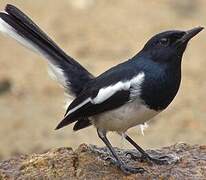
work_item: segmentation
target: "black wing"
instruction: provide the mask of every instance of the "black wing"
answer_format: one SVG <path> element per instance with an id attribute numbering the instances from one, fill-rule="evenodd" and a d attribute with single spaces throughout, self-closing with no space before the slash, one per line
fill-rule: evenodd
<path id="1" fill-rule="evenodd" d="M 76 121 L 80 118 L 89 117 L 103 112 L 117 108 L 126 103 L 130 100 L 129 98 L 130 92 L 127 90 L 122 90 L 117 92 L 109 98 L 100 104 L 95 104 L 91 102 L 93 101 L 89 101 L 81 107 L 76 110 L 73 112 L 65 116 L 65 118 L 60 122 L 56 128 L 57 129 L 59 129 L 63 127 Z M 72 111 L 72 109 L 75 109 L 75 107 L 78 107 L 80 101 L 81 103 L 83 99 L 85 99 L 83 95 L 73 101 L 67 110 L 67 112 Z"/>
<path id="2" fill-rule="evenodd" d="M 129 82 L 136 75 L 138 75 L 137 68 L 131 65 L 129 61 L 118 65 L 107 71 L 98 77 L 93 80 L 85 90 L 72 102 L 68 108 L 64 118 L 59 124 L 56 128 L 57 129 L 61 128 L 76 121 L 79 118 L 89 117 L 97 114 L 117 108 L 130 101 L 131 87 L 126 88 L 122 88 L 118 83 L 119 83 L 123 86 Z M 105 89 L 106 96 L 102 95 L 102 101 L 96 102 L 95 101 L 101 91 L 104 92 Z M 108 87 L 114 86 L 116 85 L 115 89 L 108 89 Z"/>

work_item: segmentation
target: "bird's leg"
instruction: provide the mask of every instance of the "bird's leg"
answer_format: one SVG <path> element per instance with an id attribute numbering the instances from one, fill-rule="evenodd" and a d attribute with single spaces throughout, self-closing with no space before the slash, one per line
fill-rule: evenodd
<path id="1" fill-rule="evenodd" d="M 152 157 L 147 153 L 137 144 L 126 134 L 125 135 L 125 139 L 130 143 L 141 153 L 141 157 L 137 157 L 131 153 L 126 153 L 129 154 L 130 154 L 133 159 L 140 159 L 142 161 L 153 162 L 160 165 L 169 164 L 168 159 L 171 157 L 167 156 L 164 156 L 157 158 Z"/>
<path id="2" fill-rule="evenodd" d="M 98 129 L 97 130 L 98 135 L 105 144 L 110 151 L 114 157 L 116 161 L 117 162 L 115 162 L 118 167 L 124 172 L 128 174 L 129 173 L 142 173 L 146 171 L 142 168 L 141 167 L 137 168 L 130 167 L 125 164 L 118 156 L 114 150 L 112 146 L 106 136 L 106 131 L 105 131 Z"/>

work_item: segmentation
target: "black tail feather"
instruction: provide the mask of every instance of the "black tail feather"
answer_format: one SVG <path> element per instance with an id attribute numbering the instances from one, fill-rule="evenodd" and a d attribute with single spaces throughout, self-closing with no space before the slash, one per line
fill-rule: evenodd
<path id="1" fill-rule="evenodd" d="M 76 122 L 73 128 L 74 131 L 77 131 L 84 128 L 91 126 L 92 124 L 88 118 L 83 118 L 85 119 L 81 119 Z"/>
<path id="2" fill-rule="evenodd" d="M 25 46 L 40 54 L 45 56 L 48 60 L 49 64 L 54 65 L 57 72 L 57 76 L 60 75 L 60 79 L 56 79 L 66 88 L 67 92 L 75 96 L 78 96 L 88 82 L 92 80 L 93 76 L 82 66 L 76 61 L 65 53 L 62 49 L 58 47 L 56 43 L 50 39 L 47 34 L 42 31 L 29 17 L 16 7 L 12 5 L 8 4 L 5 8 L 5 12 L 0 12 L 0 31 L 4 32 Z M 87 118 L 83 118 L 78 121 L 69 116 L 66 116 L 55 129 L 59 129 L 67 125 L 77 121 L 74 127 L 75 131 L 88 126 L 91 124 Z"/>
<path id="3" fill-rule="evenodd" d="M 16 7 L 12 5 L 7 5 L 5 9 L 6 13 L 2 12 L 0 14 L 0 18 L 14 29 L 14 33 L 15 33 L 23 39 L 18 39 L 18 38 L 8 33 L 11 36 L 23 44 L 28 47 L 32 46 L 37 51 L 46 56 L 50 63 L 57 67 L 61 69 L 67 82 L 64 84 L 65 88 L 69 90 L 76 96 L 81 92 L 84 87 L 93 77 L 87 70 L 76 61 L 68 55 L 61 49 L 42 31 L 32 20 Z M 27 45 L 24 44 L 25 42 L 22 43 L 21 41 L 26 41 Z M 7 30 L 12 31 L 11 28 Z"/>
<path id="4" fill-rule="evenodd" d="M 66 126 L 78 120 L 76 119 L 69 119 L 68 115 L 67 117 L 66 117 L 59 123 L 55 129 L 56 130 L 57 130 L 64 127 L 65 126 Z"/>

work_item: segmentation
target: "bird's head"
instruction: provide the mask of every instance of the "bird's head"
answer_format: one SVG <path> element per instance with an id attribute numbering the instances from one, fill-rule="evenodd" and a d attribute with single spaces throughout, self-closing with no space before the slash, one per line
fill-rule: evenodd
<path id="1" fill-rule="evenodd" d="M 189 41 L 202 30 L 205 28 L 201 27 L 197 27 L 190 30 L 186 31 L 175 30 L 167 31 L 157 34 L 150 39 L 145 45 L 141 52 L 144 54 L 146 53 L 152 60 L 161 63 L 165 63 L 177 61 L 181 61 L 182 57 L 183 54 Z"/>

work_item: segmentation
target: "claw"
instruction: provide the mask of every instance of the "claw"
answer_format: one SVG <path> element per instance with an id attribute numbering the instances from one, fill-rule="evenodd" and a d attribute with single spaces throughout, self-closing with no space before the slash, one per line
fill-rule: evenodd
<path id="1" fill-rule="evenodd" d="M 138 156 L 133 154 L 134 153 L 128 152 L 126 154 L 127 157 L 129 155 L 131 159 L 136 161 L 137 160 L 141 162 L 142 162 L 143 159 L 142 156 Z"/>
<path id="2" fill-rule="evenodd" d="M 169 162 L 171 158 L 172 157 L 166 156 L 162 156 L 157 158 L 151 157 L 150 156 L 150 161 L 151 161 L 156 164 L 159 165 L 166 165 L 171 164 Z"/>
<path id="3" fill-rule="evenodd" d="M 105 160 L 114 165 L 118 166 L 124 173 L 129 174 L 134 174 L 139 173 L 143 174 L 143 173 L 147 172 L 145 169 L 140 167 L 136 168 L 128 166 L 125 164 L 120 164 L 115 160 L 111 157 L 107 157 Z"/>
<path id="4" fill-rule="evenodd" d="M 131 159 L 135 160 L 136 162 L 136 160 L 142 162 L 146 162 L 152 164 L 150 163 L 154 163 L 158 165 L 166 165 L 170 164 L 170 161 L 171 157 L 167 156 L 162 156 L 157 158 L 149 156 L 148 154 L 140 155 L 142 156 L 137 156 L 130 152 L 127 152 L 126 155 L 127 156 L 129 155 Z"/>
<path id="5" fill-rule="evenodd" d="M 143 174 L 143 173 L 147 172 L 145 169 L 140 167 L 136 168 L 124 165 L 121 165 L 120 168 L 124 173 L 129 174 L 135 174 L 139 173 Z"/>
<path id="6" fill-rule="evenodd" d="M 117 161 L 113 158 L 109 156 L 110 157 L 108 157 L 104 160 L 109 161 L 110 164 L 117 164 Z"/>

